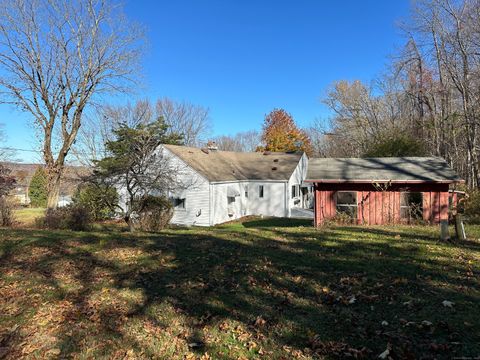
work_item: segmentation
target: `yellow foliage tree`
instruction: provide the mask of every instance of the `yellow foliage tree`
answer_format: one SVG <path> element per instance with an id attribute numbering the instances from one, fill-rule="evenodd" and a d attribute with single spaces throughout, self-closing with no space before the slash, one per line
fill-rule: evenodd
<path id="1" fill-rule="evenodd" d="M 283 109 L 275 109 L 265 116 L 263 128 L 262 139 L 263 146 L 259 147 L 257 150 L 262 151 L 283 152 L 300 151 L 304 151 L 307 155 L 311 155 L 312 151 L 312 147 L 311 142 L 306 132 L 297 127 L 291 115 Z"/>

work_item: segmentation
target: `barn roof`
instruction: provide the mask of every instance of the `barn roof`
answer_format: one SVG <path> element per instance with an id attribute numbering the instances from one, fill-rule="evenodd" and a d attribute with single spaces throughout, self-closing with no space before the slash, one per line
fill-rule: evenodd
<path id="1" fill-rule="evenodd" d="M 306 181 L 311 182 L 403 182 L 431 182 L 450 183 L 463 181 L 447 163 L 444 159 L 436 157 L 387 157 L 383 158 L 320 158 L 310 159 Z"/>
<path id="2" fill-rule="evenodd" d="M 300 161 L 302 153 L 260 152 L 237 152 L 203 149 L 183 146 L 171 145 L 164 145 L 164 147 L 183 160 L 188 165 L 210 181 L 228 181 L 251 180 L 271 180 L 284 181 L 289 180 Z"/>

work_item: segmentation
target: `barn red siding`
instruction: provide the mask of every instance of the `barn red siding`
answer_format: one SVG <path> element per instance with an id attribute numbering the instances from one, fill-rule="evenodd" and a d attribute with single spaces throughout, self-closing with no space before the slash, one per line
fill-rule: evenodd
<path id="1" fill-rule="evenodd" d="M 429 223 L 438 223 L 442 220 L 448 220 L 449 202 L 448 184 L 433 183 L 401 184 L 391 184 L 386 191 L 379 191 L 373 184 L 343 183 L 315 183 L 315 225 L 319 226 L 323 224 L 325 220 L 334 218 L 336 214 L 336 207 L 335 194 L 339 191 L 355 191 L 357 194 L 357 215 L 356 222 L 359 224 L 378 225 L 401 222 L 401 196 L 402 192 L 421 192 L 423 195 L 422 205 L 423 211 L 423 219 Z"/>

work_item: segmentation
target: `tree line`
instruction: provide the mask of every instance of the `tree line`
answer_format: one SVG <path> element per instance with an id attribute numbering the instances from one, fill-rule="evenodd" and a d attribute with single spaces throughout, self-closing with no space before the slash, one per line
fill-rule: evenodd
<path id="1" fill-rule="evenodd" d="M 357 81 L 337 81 L 332 85 L 323 101 L 334 112 L 327 130 L 319 132 L 319 126 L 313 126 L 317 155 L 330 156 L 367 156 L 371 154 L 390 155 L 430 155 L 442 157 L 463 177 L 470 188 L 477 188 L 480 183 L 479 141 L 480 111 L 479 101 L 480 39 L 480 2 L 476 0 L 422 0 L 414 3 L 410 19 L 401 27 L 407 39 L 403 49 L 394 56 L 384 75 L 368 84 Z"/>

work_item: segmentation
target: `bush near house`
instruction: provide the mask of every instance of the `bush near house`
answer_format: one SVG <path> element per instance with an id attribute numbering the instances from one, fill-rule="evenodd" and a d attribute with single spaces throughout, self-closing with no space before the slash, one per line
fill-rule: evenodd
<path id="1" fill-rule="evenodd" d="M 47 204 L 47 175 L 43 167 L 39 166 L 36 170 L 30 181 L 28 193 L 30 200 L 30 204 L 32 207 L 45 208 Z"/>
<path id="2" fill-rule="evenodd" d="M 72 198 L 74 204 L 78 205 L 86 209 L 90 214 L 90 218 L 94 221 L 99 221 L 108 219 L 114 216 L 116 206 L 118 205 L 118 193 L 114 187 L 108 187 L 104 185 L 90 184 L 84 184 L 79 187 Z"/>
<path id="3" fill-rule="evenodd" d="M 138 230 L 150 232 L 156 232 L 165 228 L 169 223 L 173 215 L 173 207 L 171 201 L 167 198 L 163 196 L 146 196 L 139 199 L 134 202 L 134 209 L 130 226 L 131 230 Z"/>
<path id="4" fill-rule="evenodd" d="M 36 224 L 38 227 L 48 229 L 56 229 L 80 231 L 90 230 L 91 221 L 90 212 L 85 208 L 75 204 L 53 209 L 47 209 L 44 217 L 37 218 Z"/>

